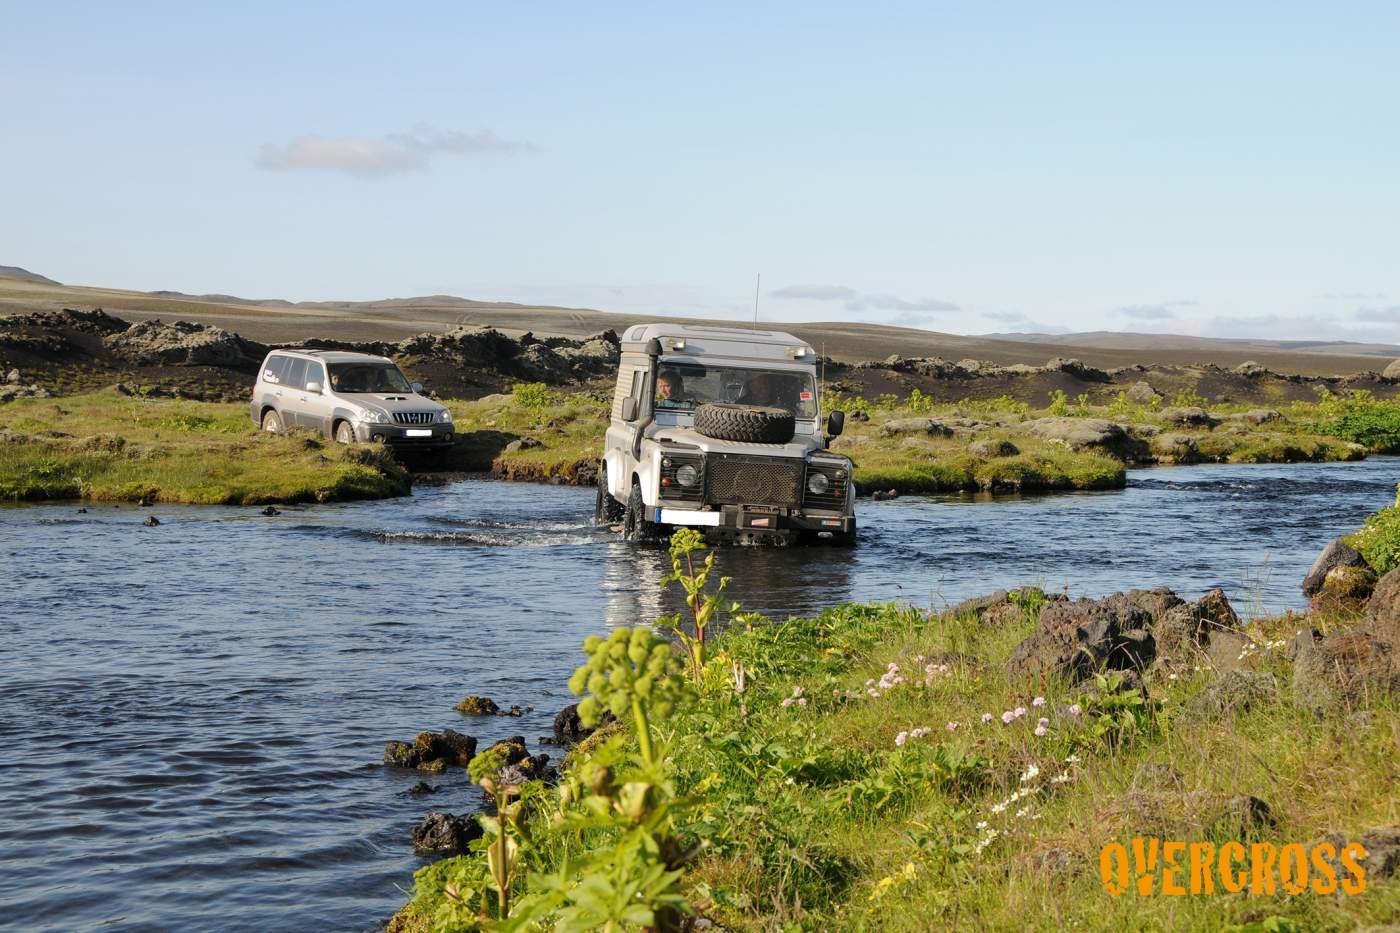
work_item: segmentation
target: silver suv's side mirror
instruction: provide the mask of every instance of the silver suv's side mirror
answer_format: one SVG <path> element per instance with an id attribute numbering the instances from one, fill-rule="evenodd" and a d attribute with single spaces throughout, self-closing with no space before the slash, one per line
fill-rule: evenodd
<path id="1" fill-rule="evenodd" d="M 828 417 L 827 432 L 828 436 L 833 438 L 842 434 L 844 427 L 844 412 L 838 410 L 830 412 Z"/>
<path id="2" fill-rule="evenodd" d="M 312 394 L 321 394 L 323 388 L 321 383 L 317 381 L 311 381 L 306 384 L 305 391 Z"/>
<path id="3" fill-rule="evenodd" d="M 411 385 L 411 391 L 416 394 L 421 394 L 424 388 L 423 384 L 419 382 L 413 382 Z"/>
<path id="4" fill-rule="evenodd" d="M 636 405 L 636 399 L 629 396 L 623 400 L 621 412 L 622 418 L 625 422 L 631 422 L 635 421 L 637 416 Z"/>

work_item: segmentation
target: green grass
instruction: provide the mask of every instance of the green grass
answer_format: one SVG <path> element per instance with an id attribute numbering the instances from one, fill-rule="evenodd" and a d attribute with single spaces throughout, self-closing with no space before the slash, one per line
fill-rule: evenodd
<path id="1" fill-rule="evenodd" d="M 1400 910 L 1400 880 L 1374 882 L 1363 897 L 1288 896 L 1112 897 L 1097 877 L 1102 846 L 1144 835 L 1225 841 L 1237 834 L 1195 812 L 1186 792 L 1255 795 L 1268 803 L 1276 821 L 1259 839 L 1306 843 L 1334 830 L 1354 840 L 1363 830 L 1400 821 L 1400 800 L 1386 790 L 1400 782 L 1394 743 L 1400 715 L 1392 701 L 1376 699 L 1367 718 L 1311 714 L 1291 695 L 1289 664 L 1277 648 L 1258 651 L 1245 664 L 1278 677 L 1280 697 L 1227 719 L 1203 719 L 1186 713 L 1188 700 L 1214 676 L 1210 670 L 1149 677 L 1151 697 L 1114 740 L 1096 728 L 1102 714 L 1084 688 L 1053 681 L 1027 685 L 1007 679 L 1004 660 L 1033 625 L 1035 605 L 1001 628 L 897 605 L 845 606 L 811 617 L 734 628 L 713 646 L 697 708 L 668 725 L 675 789 L 693 799 L 681 828 L 705 847 L 684 878 L 689 899 L 726 930 L 812 929 L 889 930 L 1070 928 L 1096 930 L 1215 930 L 1282 916 L 1308 929 L 1347 929 L 1392 920 Z M 416 901 L 397 929 L 427 929 L 445 869 L 419 873 Z M 866 685 L 895 664 L 913 681 L 930 661 L 949 669 L 869 698 Z M 1253 634 L 1263 644 L 1290 636 L 1306 622 L 1288 617 L 1255 623 Z M 536 824 L 532 852 L 547 863 L 569 847 Z M 921 725 L 932 732 L 896 748 L 895 736 Z M 1165 793 L 1159 810 L 1132 796 L 1136 790 Z M 1029 785 L 1036 793 L 998 812 L 999 802 Z M 1006 727 L 999 715 L 1022 705 L 1031 715 Z M 1033 735 L 1033 723 L 1042 714 L 1052 718 L 1048 736 Z M 1045 868 L 1040 860 L 1052 854 L 1071 866 L 1064 872 Z M 746 671 L 746 692 L 733 689 L 736 664 Z M 808 704 L 782 705 L 801 686 Z M 999 834 L 983 848 L 983 820 Z M 1063 710 L 1075 701 L 1085 710 L 1077 719 Z"/>
<path id="2" fill-rule="evenodd" d="M 1370 517 L 1363 526 L 1347 540 L 1358 550 L 1378 575 L 1383 575 L 1400 566 L 1400 486 L 1397 486 L 1396 507 L 1384 509 Z"/>
<path id="3" fill-rule="evenodd" d="M 106 392 L 58 399 L 21 399 L 0 406 L 0 425 L 26 440 L 0 441 L 0 499 L 14 501 L 76 498 L 111 501 L 141 500 L 201 504 L 236 504 L 376 498 L 409 494 L 409 475 L 384 450 L 366 445 L 346 448 L 309 435 L 273 436 L 254 430 L 242 405 L 134 398 Z"/>

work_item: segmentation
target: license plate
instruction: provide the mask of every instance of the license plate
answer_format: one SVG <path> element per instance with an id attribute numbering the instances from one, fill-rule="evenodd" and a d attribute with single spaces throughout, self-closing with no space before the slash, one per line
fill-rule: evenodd
<path id="1" fill-rule="evenodd" d="M 405 432 L 405 436 L 410 437 L 431 437 L 432 433 L 431 429 L 407 429 Z"/>

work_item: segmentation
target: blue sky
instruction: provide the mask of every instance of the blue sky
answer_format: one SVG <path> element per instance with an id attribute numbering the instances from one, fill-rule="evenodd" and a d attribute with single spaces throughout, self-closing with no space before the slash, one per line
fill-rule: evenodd
<path id="1" fill-rule="evenodd" d="M 9 4 L 0 36 L 0 93 L 8 127 L 0 151 L 0 264 L 17 264 L 71 283 L 308 299 L 385 297 L 444 292 L 468 297 L 738 318 L 750 314 L 759 271 L 764 319 L 885 321 L 954 332 L 1109 329 L 1207 334 L 1400 341 L 1400 120 L 1400 7 L 1393 4 L 690 4 L 262 4 L 48 3 Z"/>

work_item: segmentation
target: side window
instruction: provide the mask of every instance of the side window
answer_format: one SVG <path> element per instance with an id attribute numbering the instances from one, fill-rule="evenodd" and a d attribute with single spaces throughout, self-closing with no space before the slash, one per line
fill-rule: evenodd
<path id="1" fill-rule="evenodd" d="M 630 397 L 634 400 L 635 410 L 640 417 L 648 408 L 647 401 L 644 397 L 644 390 L 646 378 L 646 373 L 642 370 L 638 370 L 633 373 Z"/>
<path id="2" fill-rule="evenodd" d="M 280 384 L 284 382 L 284 377 L 289 361 L 288 357 L 277 355 L 271 355 L 266 362 L 263 374 L 263 381 L 274 384 Z"/>
<path id="3" fill-rule="evenodd" d="M 325 373 L 323 364 L 313 361 L 309 361 L 305 375 L 301 387 L 304 388 L 311 382 L 316 382 L 320 384 L 323 391 L 326 387 Z"/>
<path id="4" fill-rule="evenodd" d="M 301 390 L 305 385 L 307 368 L 310 361 L 299 358 L 288 358 L 288 364 L 282 379 L 283 384 Z"/>

